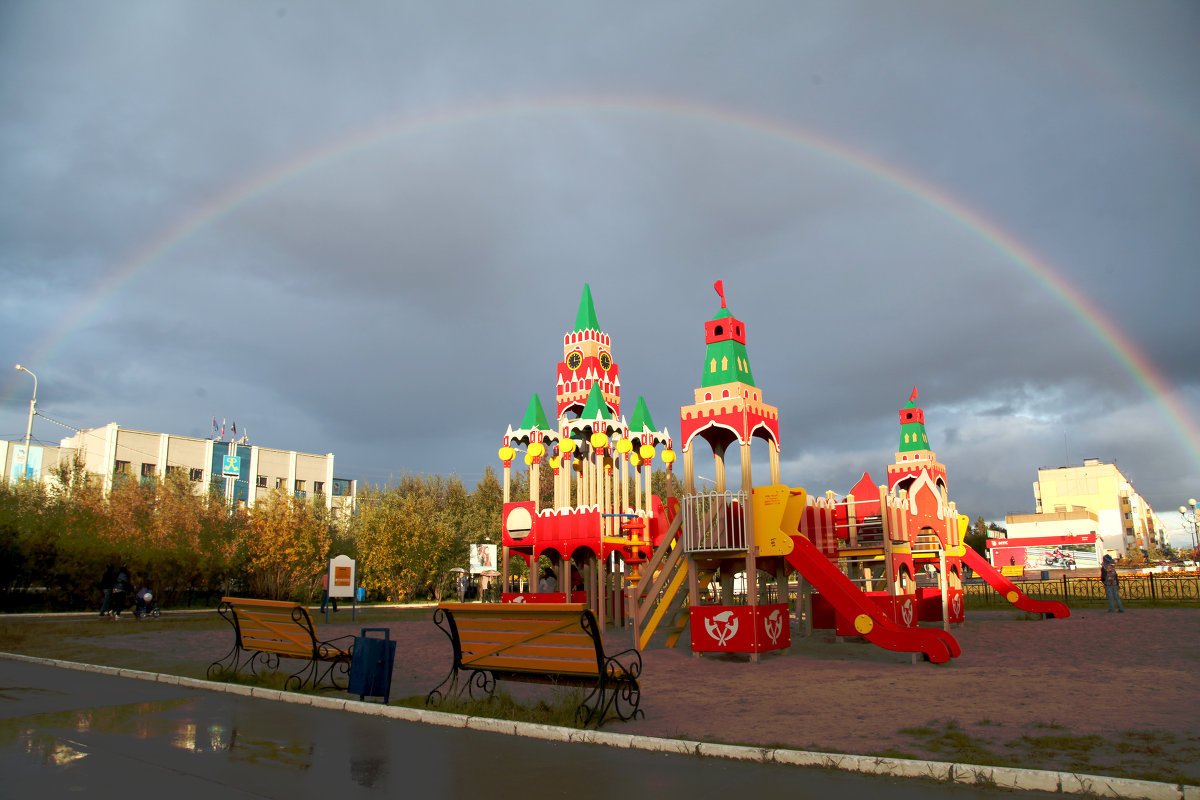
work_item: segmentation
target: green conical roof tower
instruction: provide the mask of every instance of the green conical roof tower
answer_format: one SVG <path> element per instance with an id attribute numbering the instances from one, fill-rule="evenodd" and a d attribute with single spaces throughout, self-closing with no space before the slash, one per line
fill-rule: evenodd
<path id="1" fill-rule="evenodd" d="M 601 331 L 597 318 L 592 296 L 589 285 L 585 283 L 577 312 L 574 330 L 578 332 L 589 330 Z"/>
<path id="2" fill-rule="evenodd" d="M 639 396 L 636 402 L 634 411 L 629 426 L 631 435 L 636 436 L 644 431 L 655 432 L 655 426 L 643 396 Z"/>
<path id="3" fill-rule="evenodd" d="M 745 340 L 745 328 L 742 322 L 733 316 L 726 307 L 723 289 L 718 281 L 718 291 L 722 304 L 721 309 L 706 326 L 706 351 L 701 386 L 706 388 L 723 384 L 738 382 L 755 387 L 753 375 L 749 363 Z"/>
<path id="4" fill-rule="evenodd" d="M 535 392 L 531 397 L 524 416 L 520 425 L 521 430 L 535 430 L 549 431 L 554 429 L 549 424 L 538 395 Z"/>
<path id="5" fill-rule="evenodd" d="M 915 386 L 907 405 L 899 411 L 901 426 L 900 442 L 898 452 L 908 452 L 921 451 L 930 449 L 925 428 L 923 411 L 917 404 L 918 391 Z"/>
<path id="6" fill-rule="evenodd" d="M 586 404 L 579 418 L 583 423 L 598 419 L 612 421 L 612 415 L 602 393 L 599 383 L 593 382 L 591 386 Z"/>

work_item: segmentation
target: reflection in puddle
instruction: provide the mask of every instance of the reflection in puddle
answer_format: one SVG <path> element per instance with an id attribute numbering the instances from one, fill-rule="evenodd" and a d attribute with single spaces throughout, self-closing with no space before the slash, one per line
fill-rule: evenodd
<path id="1" fill-rule="evenodd" d="M 179 699 L 99 707 L 82 710 L 46 713 L 0 721 L 0 747 L 14 747 L 46 766 L 63 766 L 84 758 L 90 753 L 85 737 L 90 734 L 126 736 L 168 744 L 172 748 L 196 754 L 227 753 L 235 760 L 259 764 L 273 763 L 290 768 L 308 769 L 311 765 L 313 745 L 300 739 L 286 740 L 249 737 L 231 725 L 197 722 L 191 708 L 197 702 L 193 699 Z"/>

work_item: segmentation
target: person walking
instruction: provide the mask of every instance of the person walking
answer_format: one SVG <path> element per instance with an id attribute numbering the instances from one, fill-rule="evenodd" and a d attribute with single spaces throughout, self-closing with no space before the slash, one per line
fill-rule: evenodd
<path id="1" fill-rule="evenodd" d="M 320 609 L 321 613 L 325 613 L 327 605 L 331 604 L 334 612 L 338 611 L 337 601 L 336 597 L 330 597 L 329 592 L 329 577 L 328 570 L 322 574 L 322 581 L 323 595 Z"/>
<path id="2" fill-rule="evenodd" d="M 119 620 L 121 611 L 125 609 L 127 593 L 133 589 L 132 582 L 127 565 L 121 565 L 117 571 L 117 575 L 112 589 L 110 614 L 114 620 Z"/>
<path id="3" fill-rule="evenodd" d="M 1108 614 L 1115 610 L 1122 614 L 1125 610 L 1120 597 L 1119 586 L 1119 578 L 1112 555 L 1105 554 L 1101 568 L 1101 579 L 1104 586 L 1108 605 Z"/>
<path id="4" fill-rule="evenodd" d="M 105 571 L 101 580 L 100 585 L 103 591 L 103 598 L 101 607 L 99 612 L 99 616 L 104 617 L 108 615 L 111 609 L 112 592 L 115 584 L 117 575 L 116 570 L 113 564 L 109 563 L 105 565 Z"/>

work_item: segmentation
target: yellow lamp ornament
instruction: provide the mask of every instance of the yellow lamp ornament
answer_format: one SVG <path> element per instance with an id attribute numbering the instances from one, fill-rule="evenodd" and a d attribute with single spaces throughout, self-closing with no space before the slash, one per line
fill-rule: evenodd
<path id="1" fill-rule="evenodd" d="M 608 439 L 607 435 L 601 432 L 596 432 L 591 435 L 590 440 L 592 447 L 598 449 L 607 446 L 609 440 Z"/>
<path id="2" fill-rule="evenodd" d="M 668 449 L 663 452 L 661 458 L 664 463 L 669 465 L 673 463 L 676 459 L 676 455 L 673 451 Z"/>
<path id="3" fill-rule="evenodd" d="M 639 454 L 643 460 L 648 462 L 652 460 L 655 454 L 654 446 L 648 444 L 646 445 L 642 445 L 639 449 Z"/>
<path id="4" fill-rule="evenodd" d="M 552 469 L 557 470 L 560 468 L 561 460 L 561 456 L 553 456 L 549 461 L 550 465 Z"/>
<path id="5" fill-rule="evenodd" d="M 559 442 L 559 451 L 564 454 L 569 454 L 575 451 L 576 447 L 576 443 L 573 439 L 567 438 Z"/>
<path id="6" fill-rule="evenodd" d="M 501 461 L 508 462 L 512 461 L 515 456 L 515 451 L 512 447 L 504 446 L 499 449 L 498 456 Z"/>
<path id="7" fill-rule="evenodd" d="M 533 457 L 527 452 L 524 458 L 524 462 L 527 466 L 532 465 L 533 461 Z"/>
<path id="8" fill-rule="evenodd" d="M 618 453 L 626 454 L 632 452 L 633 448 L 632 442 L 628 439 L 622 439 L 616 443 L 616 449 Z"/>
<path id="9" fill-rule="evenodd" d="M 631 465 L 635 467 L 640 466 L 641 462 L 641 459 L 638 454 L 635 453 L 631 455 L 630 460 Z"/>

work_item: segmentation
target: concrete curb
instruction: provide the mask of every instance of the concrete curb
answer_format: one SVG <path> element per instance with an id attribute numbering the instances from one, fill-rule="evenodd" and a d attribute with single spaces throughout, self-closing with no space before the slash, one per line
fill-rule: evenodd
<path id="1" fill-rule="evenodd" d="M 1200 786 L 1048 771 L 745 746 L 641 736 L 597 730 L 583 730 L 418 709 L 217 682 L 165 674 L 0 652 L 0 658 L 101 674 L 117 676 L 361 714 L 369 714 L 402 720 L 570 743 L 583 743 L 667 753 L 732 759 L 791 766 L 829 769 L 1013 789 L 1141 800 L 1200 800 Z"/>

